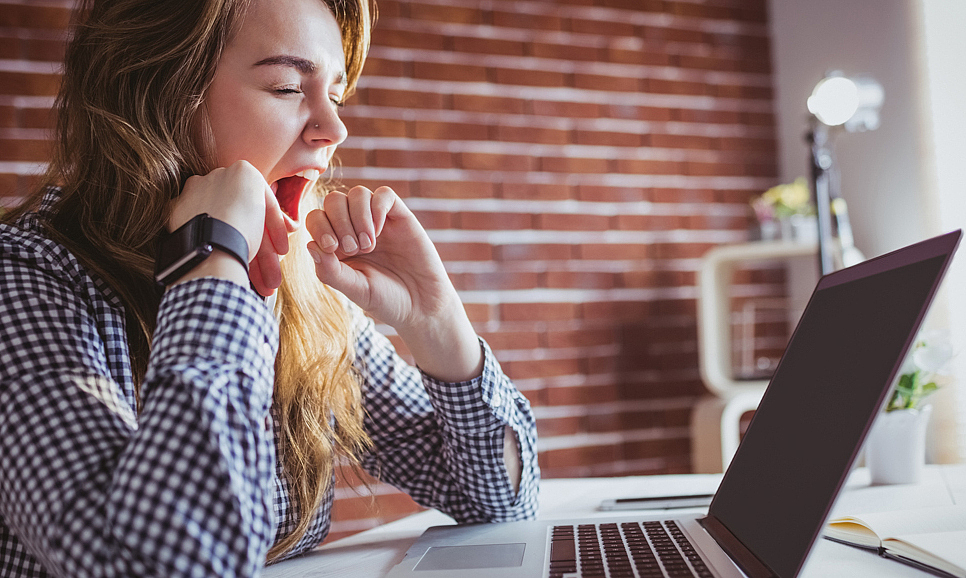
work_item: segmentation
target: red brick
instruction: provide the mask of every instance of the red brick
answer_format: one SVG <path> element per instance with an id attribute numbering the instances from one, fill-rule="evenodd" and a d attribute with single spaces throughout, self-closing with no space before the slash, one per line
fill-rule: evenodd
<path id="1" fill-rule="evenodd" d="M 640 50 L 630 49 L 612 45 L 606 51 L 606 61 L 625 64 L 632 64 L 656 66 L 667 66 L 671 65 L 671 55 L 666 51 Z"/>
<path id="2" fill-rule="evenodd" d="M 617 216 L 616 221 L 615 228 L 619 230 L 656 231 L 662 231 L 673 230 L 683 228 L 686 221 L 684 217 L 673 215 L 635 215 L 623 214 Z"/>
<path id="3" fill-rule="evenodd" d="M 359 92 L 365 103 L 375 106 L 397 107 L 403 109 L 441 109 L 445 108 L 447 96 L 442 94 L 413 91 L 398 89 L 373 89 L 363 88 Z"/>
<path id="4" fill-rule="evenodd" d="M 443 261 L 489 261 L 493 259 L 493 251 L 492 246 L 484 243 L 478 243 L 460 242 L 458 243 L 437 243 L 436 248 L 440 256 Z"/>
<path id="5" fill-rule="evenodd" d="M 409 13 L 412 18 L 418 20 L 426 20 L 436 22 L 472 24 L 482 24 L 484 19 L 482 11 L 477 9 L 454 6 L 448 6 L 436 4 L 422 4 L 414 2 L 409 5 Z"/>
<path id="6" fill-rule="evenodd" d="M 582 173 L 603 174 L 611 172 L 609 159 L 595 158 L 557 157 L 547 157 L 540 159 L 540 169 L 548 172 L 577 173 Z"/>
<path id="7" fill-rule="evenodd" d="M 461 212 L 454 216 L 456 228 L 467 230 L 520 230 L 533 228 L 533 216 L 528 213 L 496 213 L 474 212 Z"/>
<path id="8" fill-rule="evenodd" d="M 578 246 L 578 255 L 580 259 L 597 260 L 644 260 L 650 257 L 652 252 L 649 246 L 645 245 L 638 245 L 623 243 L 613 243 L 609 244 L 597 243 L 589 243 Z"/>
<path id="9" fill-rule="evenodd" d="M 475 124 L 451 122 L 423 121 L 415 121 L 413 125 L 415 138 L 420 138 L 442 140 L 489 140 L 491 127 L 485 124 Z"/>
<path id="10" fill-rule="evenodd" d="M 553 388 L 547 392 L 547 406 L 581 406 L 618 401 L 618 395 L 616 385 L 581 386 L 574 386 Z"/>
<path id="11" fill-rule="evenodd" d="M 420 150 L 378 149 L 373 152 L 373 161 L 376 166 L 383 167 L 418 168 L 447 168 L 453 166 L 453 154 L 445 151 Z"/>
<path id="12" fill-rule="evenodd" d="M 576 315 L 576 305 L 571 303 L 505 303 L 500 306 L 500 319 L 504 321 L 521 321 L 534 320 L 545 321 L 574 319 Z"/>
<path id="13" fill-rule="evenodd" d="M 556 213 L 554 214 L 544 214 L 536 216 L 536 228 L 550 230 L 591 231 L 601 231 L 610 229 L 610 218 L 603 215 L 571 214 L 567 213 L 562 214 Z"/>
<path id="14" fill-rule="evenodd" d="M 364 69 L 364 76 L 369 77 L 382 76 L 392 78 L 400 78 L 413 76 L 412 63 L 404 62 L 397 60 L 386 59 L 375 57 L 369 57 L 366 61 Z"/>
<path id="15" fill-rule="evenodd" d="M 418 183 L 419 196 L 439 198 L 494 198 L 494 183 L 466 181 L 433 181 L 423 180 Z"/>
<path id="16" fill-rule="evenodd" d="M 625 76 L 609 76 L 594 74 L 587 74 L 577 73 L 574 78 L 574 86 L 582 89 L 624 92 L 636 92 L 642 89 L 642 82 L 637 78 Z"/>
<path id="17" fill-rule="evenodd" d="M 508 142 L 523 142 L 545 144 L 569 144 L 571 141 L 572 132 L 568 130 L 543 127 L 499 125 L 496 129 L 498 140 Z"/>
<path id="18" fill-rule="evenodd" d="M 46 108 L 20 108 L 21 127 L 25 128 L 54 128 L 54 112 Z"/>
<path id="19" fill-rule="evenodd" d="M 637 133 L 629 132 L 595 131 L 577 130 L 575 140 L 576 144 L 604 146 L 639 147 L 643 145 L 642 135 Z"/>
<path id="20" fill-rule="evenodd" d="M 568 271 L 553 271 L 545 274 L 545 281 L 543 285 L 549 288 L 561 288 L 598 289 L 612 289 L 616 287 L 616 275 L 611 273 L 578 272 Z"/>
<path id="21" fill-rule="evenodd" d="M 549 101 L 537 99 L 531 102 L 533 114 L 543 116 L 550 116 L 568 118 L 597 118 L 601 116 L 601 106 L 592 102 L 581 102 Z"/>
<path id="22" fill-rule="evenodd" d="M 464 304 L 464 308 L 471 322 L 485 324 L 495 319 L 494 307 L 488 304 L 472 303 Z"/>
<path id="23" fill-rule="evenodd" d="M 529 55 L 542 58 L 547 58 L 557 60 L 583 62 L 598 62 L 607 60 L 604 49 L 600 47 L 590 47 L 582 45 L 562 43 L 547 43 L 536 41 L 527 45 L 529 50 Z"/>
<path id="24" fill-rule="evenodd" d="M 455 287 L 459 290 L 508 290 L 529 289 L 537 285 L 538 277 L 536 273 L 530 272 L 493 272 L 491 273 L 465 273 L 450 275 Z"/>
<path id="25" fill-rule="evenodd" d="M 488 82 L 490 73 L 486 67 L 463 64 L 458 64 L 431 62 L 414 62 L 413 67 L 413 78 L 445 81 L 466 82 Z"/>
<path id="26" fill-rule="evenodd" d="M 514 56 L 525 56 L 527 43 L 517 41 L 491 38 L 469 37 L 458 36 L 453 38 L 453 47 L 456 52 L 465 52 L 477 54 L 492 54 Z"/>
<path id="27" fill-rule="evenodd" d="M 519 99 L 506 97 L 466 94 L 454 94 L 452 98 L 453 102 L 453 109 L 463 111 L 494 113 L 521 114 L 525 112 L 526 106 L 526 101 Z"/>
<path id="28" fill-rule="evenodd" d="M 499 154 L 471 152 L 464 152 L 457 155 L 459 161 L 456 166 L 470 170 L 499 171 L 531 171 L 536 168 L 537 160 L 532 157 L 524 155 Z"/>
<path id="29" fill-rule="evenodd" d="M 18 111 L 14 106 L 4 105 L 0 105 L 0 127 L 8 128 L 17 127 L 18 125 Z"/>
<path id="30" fill-rule="evenodd" d="M 27 4 L 15 4 L 3 3 L 0 12 L 0 27 L 17 28 L 49 28 L 62 30 L 66 28 L 70 21 L 71 11 L 68 7 L 44 6 L 39 6 Z"/>
<path id="31" fill-rule="evenodd" d="M 614 187 L 587 185 L 580 185 L 577 189 L 577 198 L 586 201 L 609 202 L 626 202 L 645 201 L 649 200 L 650 195 L 648 189 L 628 187 Z M 619 170 L 617 171 L 623 173 L 623 171 Z"/>
<path id="32" fill-rule="evenodd" d="M 609 20 L 595 20 L 574 18 L 570 20 L 570 30 L 575 33 L 597 35 L 605 37 L 636 37 L 638 32 L 632 23 Z"/>
<path id="33" fill-rule="evenodd" d="M 367 165 L 366 158 L 366 151 L 360 149 L 349 147 L 340 147 L 335 154 L 336 162 L 348 167 L 362 167 Z"/>
<path id="34" fill-rule="evenodd" d="M 426 229 L 449 229 L 454 228 L 454 215 L 449 212 L 424 210 L 414 210 L 413 212 L 420 224 Z"/>
<path id="35" fill-rule="evenodd" d="M 527 30 L 546 30 L 553 31 L 562 30 L 562 19 L 556 15 L 537 14 L 517 12 L 509 12 L 495 9 L 492 13 L 492 22 L 494 26 L 505 28 L 519 28 Z"/>
<path id="36" fill-rule="evenodd" d="M 413 49 L 436 50 L 445 50 L 447 46 L 446 36 L 419 31 L 398 29 L 378 24 L 373 28 L 371 42 L 373 47 L 383 46 Z"/>
<path id="37" fill-rule="evenodd" d="M 495 332 L 481 332 L 480 336 L 485 339 L 492 349 L 497 352 L 497 358 L 500 350 L 529 350 L 534 349 L 540 346 L 539 334 L 532 331 L 501 331 Z"/>
<path id="38" fill-rule="evenodd" d="M 665 175 L 681 174 L 684 170 L 687 164 L 677 161 L 646 159 L 618 159 L 616 162 L 616 173 L 624 174 Z"/>
<path id="39" fill-rule="evenodd" d="M 525 379 L 546 378 L 558 376 L 578 375 L 582 373 L 579 360 L 573 359 L 545 359 L 541 360 L 520 360 L 504 362 L 501 364 L 506 374 L 513 379 L 520 380 Z"/>
<path id="40" fill-rule="evenodd" d="M 10 139 L 0 139 L 0 159 L 11 161 L 44 162 L 50 159 L 52 142 L 46 140 Z"/>
<path id="41" fill-rule="evenodd" d="M 617 342 L 614 329 L 609 323 L 607 326 L 587 329 L 562 330 L 548 331 L 546 337 L 548 347 L 584 347 L 606 345 Z"/>
<path id="42" fill-rule="evenodd" d="M 661 148 L 680 148 L 700 150 L 710 150 L 714 148 L 714 138 L 696 135 L 683 135 L 652 133 L 644 137 L 649 146 Z"/>
<path id="43" fill-rule="evenodd" d="M 574 198 L 574 194 L 573 187 L 566 185 L 549 184 L 545 185 L 541 184 L 521 183 L 503 183 L 501 186 L 501 198 L 512 199 L 527 199 L 560 200 Z"/>
<path id="44" fill-rule="evenodd" d="M 519 244 L 515 245 L 501 245 L 496 247 L 494 256 L 497 261 L 531 261 L 554 260 L 567 260 L 573 258 L 575 251 L 574 246 L 565 244 Z"/>
<path id="45" fill-rule="evenodd" d="M 35 96 L 56 96 L 60 83 L 60 76 L 56 74 L 17 72 L 8 72 L 0 71 L 0 94 Z"/>
<path id="46" fill-rule="evenodd" d="M 498 84 L 552 87 L 568 86 L 566 73 L 554 71 L 535 69 L 522 69 L 498 68 L 494 70 L 495 75 L 494 79 Z"/>
<path id="47" fill-rule="evenodd" d="M 573 417 L 567 417 L 537 420 L 537 429 L 539 437 L 571 435 L 583 432 L 584 430 L 583 418 L 575 416 Z"/>

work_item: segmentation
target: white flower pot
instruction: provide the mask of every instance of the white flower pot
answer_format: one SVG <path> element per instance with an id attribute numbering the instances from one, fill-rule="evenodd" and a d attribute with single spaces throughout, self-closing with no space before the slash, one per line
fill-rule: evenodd
<path id="1" fill-rule="evenodd" d="M 896 410 L 880 414 L 873 425 L 865 445 L 866 451 L 866 461 L 869 468 L 873 484 L 910 484 L 918 482 L 921 478 L 925 463 L 925 451 L 926 431 L 932 407 L 926 406 L 920 409 L 910 409 Z"/>

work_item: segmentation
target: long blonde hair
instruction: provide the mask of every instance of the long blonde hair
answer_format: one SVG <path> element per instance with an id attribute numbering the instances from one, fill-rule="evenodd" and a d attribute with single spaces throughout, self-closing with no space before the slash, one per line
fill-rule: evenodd
<path id="1" fill-rule="evenodd" d="M 179 194 L 188 176 L 207 173 L 211 169 L 192 137 L 192 126 L 224 49 L 238 29 L 252 0 L 82 0 L 66 55 L 61 89 L 58 96 L 56 149 L 42 184 L 22 206 L 3 217 L 8 223 L 38 206 L 48 187 L 59 187 L 60 196 L 44 226 L 51 238 L 68 248 L 90 272 L 106 281 L 124 305 L 133 378 L 137 392 L 145 373 L 161 295 L 153 280 L 157 241 L 168 216 L 168 201 Z M 364 431 L 360 386 L 352 367 L 354 344 L 347 310 L 336 294 L 313 277 L 314 268 L 302 241 L 283 262 L 283 281 L 275 304 L 280 323 L 280 346 L 276 364 L 274 407 L 281 431 L 280 455 L 299 520 L 293 532 L 281 539 L 267 554 L 270 561 L 290 550 L 303 536 L 332 481 L 335 457 L 342 453 L 355 463 L 371 442 Z M 341 30 L 350 93 L 356 85 L 365 60 L 374 10 L 367 0 L 320 0 L 332 11 Z"/>

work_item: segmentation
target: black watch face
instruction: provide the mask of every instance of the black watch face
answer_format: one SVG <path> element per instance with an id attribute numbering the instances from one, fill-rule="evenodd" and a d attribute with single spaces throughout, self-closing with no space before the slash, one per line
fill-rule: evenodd
<path id="1" fill-rule="evenodd" d="M 158 282 L 167 285 L 181 277 L 206 258 L 212 251 L 212 246 L 202 243 L 201 234 L 203 219 L 196 217 L 174 232 L 164 238 L 161 242 L 155 277 Z"/>

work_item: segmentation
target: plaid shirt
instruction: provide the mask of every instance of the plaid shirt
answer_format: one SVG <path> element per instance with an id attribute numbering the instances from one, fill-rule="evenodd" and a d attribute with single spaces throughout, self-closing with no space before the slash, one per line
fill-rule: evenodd
<path id="1" fill-rule="evenodd" d="M 270 545 L 296 525 L 287 485 L 277 460 L 271 408 L 278 325 L 268 306 L 252 291 L 225 280 L 198 279 L 168 289 L 161 302 L 148 370 L 142 385 L 142 412 L 137 415 L 122 304 L 107 285 L 84 269 L 69 252 L 43 235 L 40 220 L 56 197 L 49 195 L 38 214 L 27 214 L 16 228 L 0 224 L 0 576 L 250 576 L 258 574 Z M 363 378 L 365 425 L 377 448 L 362 461 L 367 471 L 407 492 L 419 503 L 442 510 L 461 522 L 506 521 L 534 517 L 537 509 L 536 427 L 526 399 L 515 389 L 481 339 L 486 363 L 481 377 L 465 383 L 440 383 L 405 363 L 366 317 L 356 314 L 357 364 Z M 523 471 L 519 493 L 514 493 L 503 463 L 504 428 L 509 425 L 517 434 Z M 311 526 L 291 556 L 317 546 L 328 532 L 333 494 L 331 487 Z"/>

